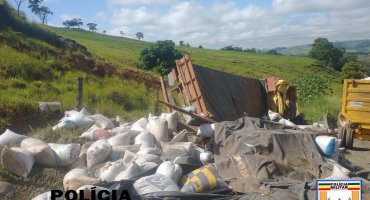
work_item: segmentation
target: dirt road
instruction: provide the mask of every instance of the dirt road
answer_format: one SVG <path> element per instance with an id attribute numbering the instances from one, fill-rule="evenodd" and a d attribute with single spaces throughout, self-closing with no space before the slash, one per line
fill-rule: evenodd
<path id="1" fill-rule="evenodd" d="M 367 141 L 355 139 L 354 142 L 354 148 L 351 150 L 346 149 L 343 154 L 345 158 L 354 164 L 363 168 L 365 169 L 363 170 L 362 171 L 362 175 L 361 175 L 363 178 L 370 179 L 370 141 Z"/>

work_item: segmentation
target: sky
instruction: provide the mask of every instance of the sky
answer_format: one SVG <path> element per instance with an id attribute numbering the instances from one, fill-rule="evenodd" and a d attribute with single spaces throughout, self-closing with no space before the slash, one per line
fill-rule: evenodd
<path id="1" fill-rule="evenodd" d="M 370 0 L 202 0 L 194 1 L 172 0 L 44 0 L 41 6 L 49 7 L 53 14 L 52 18 L 47 22 L 49 26 L 63 27 L 63 21 L 78 18 L 82 19 L 84 24 L 83 28 L 88 30 L 87 23 L 96 23 L 100 35 L 105 30 L 107 35 L 120 36 L 120 32 L 124 31 L 124 37 L 136 39 L 136 33 L 141 31 L 144 35 L 143 41 L 154 42 L 160 40 L 172 40 L 178 45 L 181 40 L 193 47 L 203 46 L 208 49 L 219 49 L 228 46 L 263 49 L 279 47 L 289 47 L 306 44 L 312 44 L 314 40 L 319 37 L 327 38 L 331 42 L 347 40 L 370 39 Z M 40 22 L 37 16 L 31 13 L 26 0 L 21 6 L 20 10 L 25 12 L 30 21 Z M 9 3 L 16 7 L 15 0 L 8 0 Z"/>

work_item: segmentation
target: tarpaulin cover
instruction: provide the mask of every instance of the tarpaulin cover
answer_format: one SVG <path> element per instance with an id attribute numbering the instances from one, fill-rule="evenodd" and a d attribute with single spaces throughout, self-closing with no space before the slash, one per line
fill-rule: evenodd
<path id="1" fill-rule="evenodd" d="M 267 95 L 266 91 L 260 80 L 243 77 L 230 74 L 195 65 L 193 64 L 194 72 L 198 82 L 199 86 L 207 111 L 213 115 L 211 118 L 215 121 L 219 121 L 236 120 L 241 117 L 245 116 L 244 111 L 251 117 L 261 117 L 268 113 Z"/>
<path id="2" fill-rule="evenodd" d="M 256 118 L 243 117 L 235 121 L 227 121 L 216 123 L 214 132 L 213 151 L 215 161 L 219 175 L 226 181 L 230 181 L 230 186 L 238 192 L 246 193 L 256 191 L 265 185 L 264 180 L 276 180 L 280 178 L 289 178 L 290 184 L 287 185 L 286 182 L 279 182 L 274 184 L 286 188 L 296 184 L 294 181 L 310 182 L 320 178 L 327 178 L 331 173 L 332 165 L 326 162 L 319 152 L 315 144 L 314 139 L 315 135 L 308 132 L 290 129 L 281 129 L 269 130 L 263 121 Z"/>

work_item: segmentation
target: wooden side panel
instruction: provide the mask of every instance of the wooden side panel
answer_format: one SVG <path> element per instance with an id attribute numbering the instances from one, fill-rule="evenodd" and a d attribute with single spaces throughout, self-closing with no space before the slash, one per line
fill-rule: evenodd
<path id="1" fill-rule="evenodd" d="M 193 105 L 197 107 L 197 110 L 198 114 L 203 113 L 206 117 L 210 116 L 206 108 L 199 86 L 197 79 L 195 75 L 191 61 L 191 60 L 188 54 L 181 59 L 176 62 L 179 75 L 180 78 L 185 91 L 187 101 L 189 105 Z"/>

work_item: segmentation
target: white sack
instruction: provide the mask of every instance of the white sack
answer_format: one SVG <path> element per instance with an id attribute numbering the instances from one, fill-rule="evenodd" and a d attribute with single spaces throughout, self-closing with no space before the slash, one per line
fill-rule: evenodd
<path id="1" fill-rule="evenodd" d="M 94 124 L 94 125 L 90 127 L 87 131 L 83 132 L 80 136 L 80 138 L 84 138 L 89 140 L 93 140 L 94 133 L 96 130 L 100 130 L 101 129 L 98 125 Z"/>
<path id="2" fill-rule="evenodd" d="M 332 174 L 328 177 L 324 179 L 334 180 L 343 179 L 348 179 L 346 180 L 350 179 L 348 175 L 349 175 L 350 171 L 347 169 L 337 164 L 334 164 L 332 172 Z"/>
<path id="3" fill-rule="evenodd" d="M 174 136 L 170 143 L 183 142 L 188 141 L 186 140 L 187 136 L 186 138 L 187 134 L 187 130 L 185 129 L 183 130 L 179 133 Z"/>
<path id="4" fill-rule="evenodd" d="M 343 139 L 337 139 L 335 146 L 335 148 L 334 153 L 328 158 L 336 162 L 338 162 L 339 155 L 340 153 L 339 151 L 342 140 Z"/>
<path id="5" fill-rule="evenodd" d="M 161 174 L 166 176 L 176 183 L 177 184 L 180 180 L 182 176 L 182 169 L 180 165 L 178 164 L 176 164 L 171 161 L 167 161 L 163 163 L 159 165 L 159 166 L 157 169 L 156 174 Z"/>
<path id="6" fill-rule="evenodd" d="M 214 133 L 214 124 L 203 123 L 205 124 L 201 124 L 198 129 L 197 136 L 206 137 L 212 137 Z"/>
<path id="7" fill-rule="evenodd" d="M 194 157 L 198 160 L 200 160 L 200 157 L 201 153 L 202 153 L 206 150 L 202 148 L 197 146 L 196 144 L 194 147 L 195 152 Z"/>
<path id="8" fill-rule="evenodd" d="M 153 148 L 155 146 L 154 141 L 154 136 L 150 133 L 145 131 L 143 132 L 142 132 L 138 135 L 135 137 L 135 144 L 141 144 L 141 149 L 148 148 Z"/>
<path id="9" fill-rule="evenodd" d="M 142 118 L 137 121 L 132 125 L 131 130 L 139 131 L 141 132 L 146 131 L 146 126 L 149 122 L 147 118 L 144 117 Z"/>
<path id="10" fill-rule="evenodd" d="M 158 164 L 154 163 L 144 163 L 142 167 L 138 165 L 134 160 L 127 168 L 126 170 L 121 172 L 116 176 L 115 181 L 125 180 L 129 180 L 145 172 L 149 171 L 158 166 Z"/>
<path id="11" fill-rule="evenodd" d="M 111 129 L 115 127 L 115 126 L 112 121 L 108 118 L 100 114 L 96 114 L 89 117 L 94 120 L 96 125 L 98 126 L 102 129 Z"/>
<path id="12" fill-rule="evenodd" d="M 15 189 L 13 185 L 6 182 L 1 182 L 0 180 L 0 198 L 6 197 L 5 198 L 9 199 L 13 198 L 15 193 Z"/>
<path id="13" fill-rule="evenodd" d="M 92 125 L 94 122 L 95 121 L 88 116 L 83 113 L 75 111 L 68 111 L 70 112 L 66 112 L 66 116 L 62 119 L 60 123 L 53 127 L 53 130 L 62 129 L 75 129 L 81 127 Z"/>
<path id="14" fill-rule="evenodd" d="M 89 147 L 94 143 L 96 142 L 94 141 L 90 141 L 86 143 L 81 146 L 81 150 L 80 153 L 86 153 Z"/>
<path id="15" fill-rule="evenodd" d="M 9 146 L 13 143 L 19 143 L 23 141 L 25 139 L 29 137 L 15 133 L 12 131 L 8 129 L 6 129 L 6 131 L 1 135 L 0 136 L 0 146 L 4 145 Z"/>
<path id="16" fill-rule="evenodd" d="M 111 128 L 113 129 L 109 129 L 107 130 L 113 134 L 113 135 L 117 135 L 122 133 L 130 131 L 131 127 L 132 126 L 118 126 L 120 127 Z"/>
<path id="17" fill-rule="evenodd" d="M 100 169 L 100 173 L 99 180 L 101 181 L 105 181 L 110 182 L 114 181 L 116 177 L 120 172 L 125 170 L 127 168 L 123 165 L 122 161 L 118 161 L 116 162 L 107 162 L 105 166 L 104 167 Z"/>
<path id="18" fill-rule="evenodd" d="M 153 162 L 158 164 L 158 165 L 163 162 L 161 160 L 158 156 L 150 154 L 138 154 L 140 155 L 136 155 L 133 160 L 140 166 L 144 163 L 149 162 Z"/>
<path id="19" fill-rule="evenodd" d="M 126 132 L 120 133 L 108 139 L 108 143 L 109 142 L 111 146 L 125 146 L 130 145 L 130 132 L 128 131 Z"/>
<path id="20" fill-rule="evenodd" d="M 80 187 L 84 185 L 93 183 L 98 182 L 98 179 L 90 176 L 86 168 L 75 168 L 70 171 L 64 176 L 63 181 L 64 190 L 75 190 Z"/>
<path id="21" fill-rule="evenodd" d="M 168 122 L 164 119 L 154 119 L 156 120 L 151 120 L 149 121 L 150 127 L 150 133 L 152 133 L 154 137 L 155 140 L 154 141 L 157 146 L 160 146 L 160 142 L 169 142 L 170 140 L 168 133 Z"/>
<path id="22" fill-rule="evenodd" d="M 128 167 L 132 162 L 134 158 L 136 155 L 136 154 L 128 150 L 126 150 L 124 156 L 122 160 L 124 164 L 126 167 L 127 169 Z"/>
<path id="23" fill-rule="evenodd" d="M 270 110 L 268 111 L 268 115 L 271 121 L 279 121 L 281 119 L 281 115 L 278 113 L 274 112 Z"/>
<path id="24" fill-rule="evenodd" d="M 128 145 L 126 146 L 113 146 L 111 151 L 108 157 L 108 161 L 109 161 L 113 162 L 118 160 L 123 159 L 124 156 L 126 151 L 128 150 L 134 152 L 135 152 L 139 151 L 140 147 L 140 145 Z"/>
<path id="25" fill-rule="evenodd" d="M 38 105 L 39 109 L 42 112 L 40 113 L 45 113 L 49 111 L 52 111 L 59 110 L 61 107 L 62 106 L 60 102 L 37 102 L 36 104 Z"/>
<path id="26" fill-rule="evenodd" d="M 131 192 L 134 196 L 141 195 L 154 192 L 171 191 L 180 191 L 180 189 L 175 182 L 170 179 L 167 177 L 161 174 L 154 174 L 154 175 L 143 177 L 137 180 L 133 185 Z"/>
<path id="27" fill-rule="evenodd" d="M 327 156 L 331 156 L 335 151 L 335 147 L 337 139 L 335 137 L 329 136 L 317 136 L 315 139 L 317 145 L 320 149 L 322 153 Z"/>
<path id="28" fill-rule="evenodd" d="M 87 164 L 87 169 L 89 170 L 96 165 L 100 163 L 105 161 L 108 157 L 112 149 L 111 145 L 106 141 L 108 140 L 98 140 L 89 147 L 87 151 L 87 158 L 86 156 Z"/>
<path id="29" fill-rule="evenodd" d="M 78 158 L 79 157 L 81 148 L 79 144 L 64 144 L 48 143 L 48 144 L 54 152 L 58 167 L 64 167 L 68 165 L 70 165 L 75 162 Z"/>
<path id="30" fill-rule="evenodd" d="M 210 163 L 214 163 L 214 159 L 213 154 L 211 151 L 206 151 L 206 150 L 200 154 L 200 158 L 201 162 L 205 165 Z"/>
<path id="31" fill-rule="evenodd" d="M 17 147 L 7 148 L 9 147 L 5 146 L 2 152 L 1 157 L 1 162 L 4 168 L 11 173 L 22 177 L 27 178 L 28 175 L 32 169 L 35 160 L 32 154 L 28 151 L 24 149 Z"/>
<path id="32" fill-rule="evenodd" d="M 165 119 L 168 123 L 168 133 L 169 135 L 173 135 L 173 132 L 177 132 L 178 117 L 178 113 L 179 112 L 175 111 L 171 113 L 162 113 L 160 117 L 160 118 Z"/>
<path id="33" fill-rule="evenodd" d="M 136 153 L 136 155 L 147 154 L 157 155 L 157 156 L 161 154 L 162 150 L 161 150 L 158 148 L 144 148 L 142 149 Z"/>
<path id="34" fill-rule="evenodd" d="M 24 140 L 23 140 L 20 145 L 21 148 L 26 150 L 28 151 L 34 156 L 36 164 L 37 164 L 44 167 L 54 167 L 54 168 L 58 166 L 57 163 L 56 156 L 55 158 L 54 152 L 49 145 L 45 142 L 37 139 L 29 138 Z"/>
<path id="35" fill-rule="evenodd" d="M 69 171 L 75 168 L 85 168 L 87 167 L 86 158 L 87 156 L 85 152 L 83 153 L 81 153 L 75 161 L 71 164 L 67 166 L 66 166 L 68 170 Z"/>
<path id="36" fill-rule="evenodd" d="M 159 116 L 156 116 L 150 113 L 149 114 L 148 120 L 154 120 L 160 118 Z"/>
<path id="37" fill-rule="evenodd" d="M 162 149 L 164 153 L 171 150 L 171 149 L 175 149 L 182 150 L 188 154 L 188 156 L 195 156 L 195 144 L 191 142 L 179 142 L 177 143 L 162 143 Z"/>
<path id="38" fill-rule="evenodd" d="M 78 112 L 86 116 L 91 116 L 91 115 L 87 110 L 86 108 L 82 108 L 82 110 Z"/>

